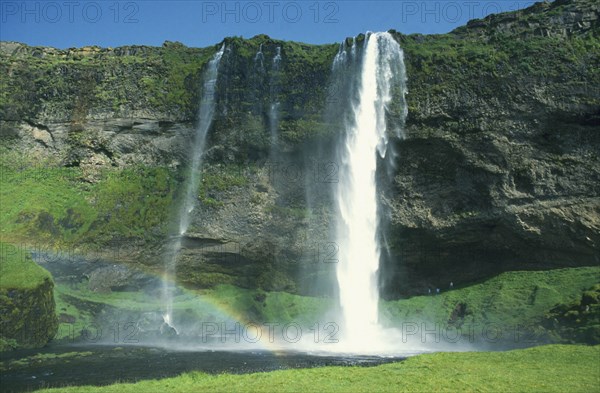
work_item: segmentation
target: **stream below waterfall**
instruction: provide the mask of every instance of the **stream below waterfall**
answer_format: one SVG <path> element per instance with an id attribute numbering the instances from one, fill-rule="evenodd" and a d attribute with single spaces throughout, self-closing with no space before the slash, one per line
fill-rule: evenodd
<path id="1" fill-rule="evenodd" d="M 2 372 L 2 392 L 22 392 L 47 387 L 56 387 L 68 385 L 106 385 L 118 382 L 132 382 L 141 380 L 173 377 L 185 372 L 198 371 L 212 374 L 227 373 L 240 374 L 298 368 L 307 368 L 327 366 L 371 366 L 403 360 L 405 358 L 391 357 L 333 355 L 321 356 L 297 352 L 237 351 L 178 351 L 152 347 L 51 344 L 43 349 L 3 352 L 0 364 Z M 56 357 L 71 353 L 71 357 Z"/>

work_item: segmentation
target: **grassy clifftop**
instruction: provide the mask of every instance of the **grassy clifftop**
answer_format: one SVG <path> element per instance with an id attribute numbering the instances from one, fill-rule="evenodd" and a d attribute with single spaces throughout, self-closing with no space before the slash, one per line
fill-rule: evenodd
<path id="1" fill-rule="evenodd" d="M 0 242 L 0 291 L 19 290 L 31 290 L 41 285 L 47 281 L 53 281 L 49 272 L 37 264 L 29 257 L 29 253 L 25 250 L 11 244 Z"/>
<path id="2" fill-rule="evenodd" d="M 116 48 L 85 47 L 77 49 L 61 50 L 43 47 L 29 47 L 20 43 L 3 42 L 0 47 L 0 73 L 10 76 L 3 79 L 0 97 L 0 113 L 3 120 L 69 121 L 76 127 L 82 127 L 87 118 L 129 116 L 133 114 L 144 114 L 169 120 L 180 120 L 194 118 L 198 102 L 201 70 L 214 52 L 215 48 L 195 49 L 168 42 L 162 47 L 133 46 Z"/>

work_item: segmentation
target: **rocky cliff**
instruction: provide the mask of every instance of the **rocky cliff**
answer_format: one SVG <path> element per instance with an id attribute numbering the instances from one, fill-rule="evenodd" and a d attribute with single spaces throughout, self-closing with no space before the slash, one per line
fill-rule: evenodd
<path id="1" fill-rule="evenodd" d="M 384 294 L 390 298 L 426 291 L 426 287 L 458 286 L 505 271 L 599 264 L 600 237 L 600 92 L 599 6 L 594 1 L 556 1 L 475 21 L 448 34 L 435 36 L 393 34 L 404 49 L 408 76 L 408 116 L 402 138 L 393 139 L 393 171 L 380 170 L 381 200 L 385 218 L 383 274 Z M 170 221 L 190 152 L 188 148 L 202 94 L 200 79 L 206 63 L 220 46 L 198 49 L 168 42 L 161 47 L 84 48 L 63 50 L 3 42 L 0 51 L 0 71 L 3 75 L 0 102 L 3 178 L 3 238 L 107 248 L 115 241 L 137 248 L 121 259 L 159 270 Z M 191 286 L 205 287 L 220 283 L 304 293 L 331 293 L 330 276 L 337 252 L 329 237 L 332 229 L 332 184 L 336 179 L 335 147 L 340 131 L 330 113 L 340 94 L 329 74 L 338 45 L 313 46 L 257 36 L 251 39 L 228 38 L 216 89 L 217 111 L 211 131 L 198 201 L 178 272 L 180 280 Z M 278 143 L 272 147 L 269 107 L 279 101 Z M 271 65 L 278 47 L 282 56 L 280 70 Z M 261 45 L 265 63 L 255 61 Z M 50 202 L 40 202 L 39 195 L 51 195 Z M 70 209 L 61 208 L 60 200 L 69 202 Z M 390 107 L 390 120 L 400 108 Z M 275 74 L 279 88 L 270 86 Z"/>

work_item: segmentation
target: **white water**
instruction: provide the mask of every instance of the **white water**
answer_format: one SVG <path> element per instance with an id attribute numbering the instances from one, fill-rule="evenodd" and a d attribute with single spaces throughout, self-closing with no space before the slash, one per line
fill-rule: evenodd
<path id="1" fill-rule="evenodd" d="M 259 49 L 255 56 L 254 61 L 256 66 L 260 69 L 264 69 L 264 55 L 262 51 L 262 44 L 260 44 Z"/>
<path id="2" fill-rule="evenodd" d="M 215 93 L 218 74 L 218 68 L 225 49 L 224 44 L 209 62 L 204 74 L 202 94 L 199 112 L 199 120 L 192 145 L 192 159 L 190 164 L 184 197 L 178 216 L 178 223 L 179 235 L 171 239 L 165 259 L 165 277 L 163 281 L 163 291 L 162 295 L 164 307 L 163 319 L 168 326 L 173 326 L 173 299 L 175 288 L 176 261 L 181 247 L 181 238 L 187 231 L 190 224 L 191 214 L 195 206 L 200 178 L 202 160 L 205 149 L 206 135 L 212 123 L 215 106 Z"/>
<path id="3" fill-rule="evenodd" d="M 276 47 L 276 54 L 273 59 L 270 82 L 270 97 L 269 120 L 269 125 L 271 141 L 271 150 L 276 149 L 278 144 L 278 133 L 279 121 L 278 117 L 280 104 L 277 99 L 277 95 L 279 90 L 279 75 L 281 58 L 281 47 Z"/>
<path id="4" fill-rule="evenodd" d="M 359 74 L 347 76 L 357 78 L 354 82 L 357 89 L 356 99 L 352 102 L 346 126 L 346 138 L 341 152 L 340 177 L 336 192 L 338 215 L 336 230 L 337 244 L 339 248 L 339 261 L 336 270 L 341 311 L 340 346 L 343 350 L 353 352 L 376 352 L 391 344 L 384 337 L 384 331 L 378 322 L 379 310 L 378 270 L 380 257 L 378 204 L 376 179 L 377 155 L 385 157 L 388 140 L 386 120 L 386 110 L 392 99 L 394 86 L 400 86 L 405 94 L 404 83 L 405 76 L 402 49 L 389 33 L 374 33 L 366 36 L 362 50 L 357 52 L 356 43 L 348 50 L 343 44 L 334 62 L 334 71 L 341 67 L 360 70 Z M 347 67 L 349 62 L 359 61 L 357 68 Z"/>

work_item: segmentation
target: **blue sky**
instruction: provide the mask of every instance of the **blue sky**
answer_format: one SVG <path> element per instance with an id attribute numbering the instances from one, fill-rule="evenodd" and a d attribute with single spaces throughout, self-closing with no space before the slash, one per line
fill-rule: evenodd
<path id="1" fill-rule="evenodd" d="M 414 0 L 394 0 L 288 1 L 284 0 L 232 1 L 185 0 L 181 1 L 148 0 L 128 1 L 78 1 L 70 0 L 48 1 L 12 1 L 0 0 L 0 39 L 61 48 L 95 45 L 111 47 L 134 44 L 159 46 L 166 40 L 179 41 L 189 46 L 202 47 L 217 43 L 227 36 L 242 36 L 248 38 L 261 33 L 276 38 L 317 44 L 337 42 L 361 32 L 395 29 L 404 33 L 443 33 L 465 24 L 470 19 L 483 17 L 491 13 L 525 8 L 535 2 L 523 0 Z"/>

